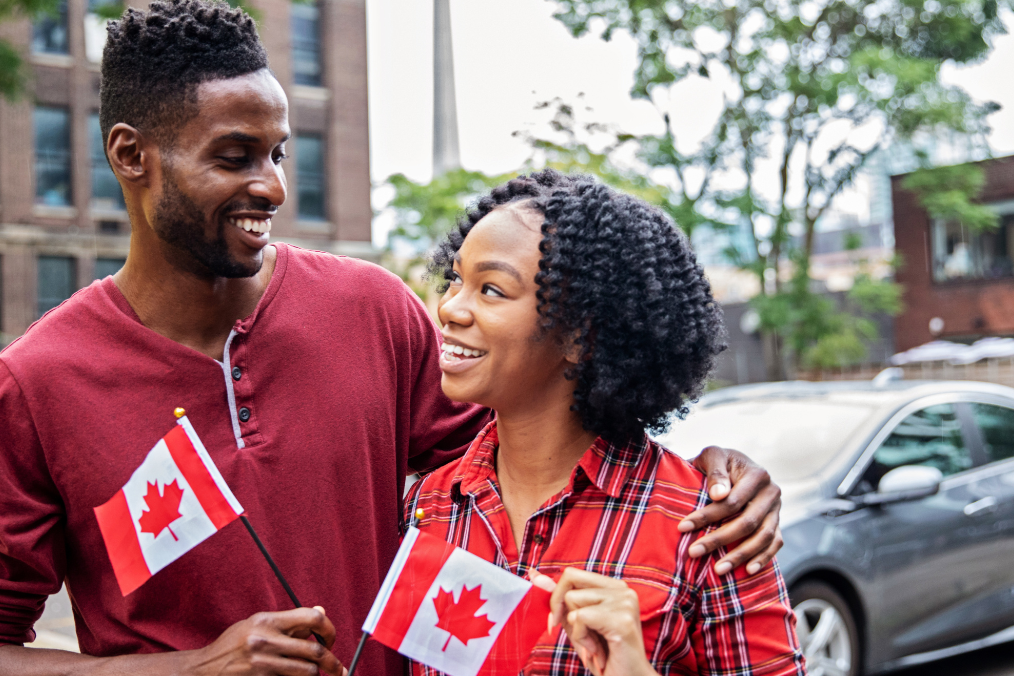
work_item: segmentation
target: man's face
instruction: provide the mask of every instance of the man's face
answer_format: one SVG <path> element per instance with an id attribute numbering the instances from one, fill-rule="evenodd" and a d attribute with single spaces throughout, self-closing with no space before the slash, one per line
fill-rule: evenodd
<path id="1" fill-rule="evenodd" d="M 290 135 L 286 95 L 274 77 L 265 69 L 241 77 L 205 82 L 198 87 L 198 114 L 179 130 L 170 148 L 161 151 L 161 179 L 153 192 L 153 212 L 149 219 L 157 235 L 165 244 L 166 257 L 177 267 L 201 276 L 224 277 L 245 277 L 257 274 L 263 262 L 263 249 L 268 243 L 272 217 L 286 198 L 286 179 L 280 163 L 284 157 L 284 144 Z"/>

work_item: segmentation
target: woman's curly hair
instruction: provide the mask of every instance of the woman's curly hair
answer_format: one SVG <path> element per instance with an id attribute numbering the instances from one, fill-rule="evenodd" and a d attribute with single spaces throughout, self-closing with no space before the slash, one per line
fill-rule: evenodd
<path id="1" fill-rule="evenodd" d="M 580 415 L 585 428 L 617 443 L 641 436 L 645 430 L 665 431 L 674 411 L 685 416 L 688 402 L 699 397 L 718 354 L 726 348 L 722 313 L 685 236 L 662 211 L 637 198 L 616 191 L 587 175 L 567 175 L 549 169 L 509 180 L 481 198 L 437 248 L 430 261 L 431 274 L 448 279 L 456 255 L 473 226 L 492 211 L 510 203 L 533 209 L 543 215 L 540 269 L 535 278 L 542 330 L 559 338 L 575 336 L 581 358 L 566 376 L 576 381 L 573 409 Z"/>

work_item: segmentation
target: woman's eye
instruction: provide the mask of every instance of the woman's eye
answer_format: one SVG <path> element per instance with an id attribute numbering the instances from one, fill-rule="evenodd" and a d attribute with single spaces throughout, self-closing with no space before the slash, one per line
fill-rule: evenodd
<path id="1" fill-rule="evenodd" d="M 460 276 L 456 271 L 451 271 L 447 273 L 446 278 L 451 284 L 460 284 L 462 281 Z"/>
<path id="2" fill-rule="evenodd" d="M 497 288 L 487 284 L 483 286 L 482 291 L 483 294 L 492 296 L 497 297 L 505 297 L 505 295 L 499 290 Z"/>

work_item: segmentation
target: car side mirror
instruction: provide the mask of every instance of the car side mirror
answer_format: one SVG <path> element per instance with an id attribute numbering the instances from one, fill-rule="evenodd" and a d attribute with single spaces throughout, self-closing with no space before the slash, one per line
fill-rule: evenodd
<path id="1" fill-rule="evenodd" d="M 920 499 L 937 493 L 944 476 L 938 468 L 926 466 L 906 465 L 894 469 L 885 474 L 879 482 L 877 492 L 861 496 L 861 502 L 865 505 L 879 505 Z"/>

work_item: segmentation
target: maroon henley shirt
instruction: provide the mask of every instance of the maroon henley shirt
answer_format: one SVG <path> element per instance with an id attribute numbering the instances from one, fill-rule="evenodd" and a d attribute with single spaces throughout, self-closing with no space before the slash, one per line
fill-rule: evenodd
<path id="1" fill-rule="evenodd" d="M 94 283 L 46 315 L 0 354 L 0 643 L 29 643 L 46 598 L 67 583 L 82 653 L 101 656 L 199 648 L 213 641 L 226 627 L 259 611 L 288 609 L 292 605 L 241 523 L 235 522 L 164 569 L 126 598 L 120 594 L 93 512 L 124 484 L 155 443 L 174 426 L 173 408 L 182 407 L 300 600 L 307 606 L 322 605 L 337 628 L 336 655 L 347 664 L 355 648 L 364 619 L 399 544 L 398 519 L 406 472 L 431 469 L 462 454 L 486 421 L 485 411 L 449 401 L 440 391 L 439 334 L 421 303 L 398 278 L 367 262 L 276 244 L 277 262 L 269 284 L 253 315 L 235 323 L 221 363 L 145 328 L 109 276 Z M 368 641 L 360 673 L 400 676 L 404 666 L 396 654 Z"/>

